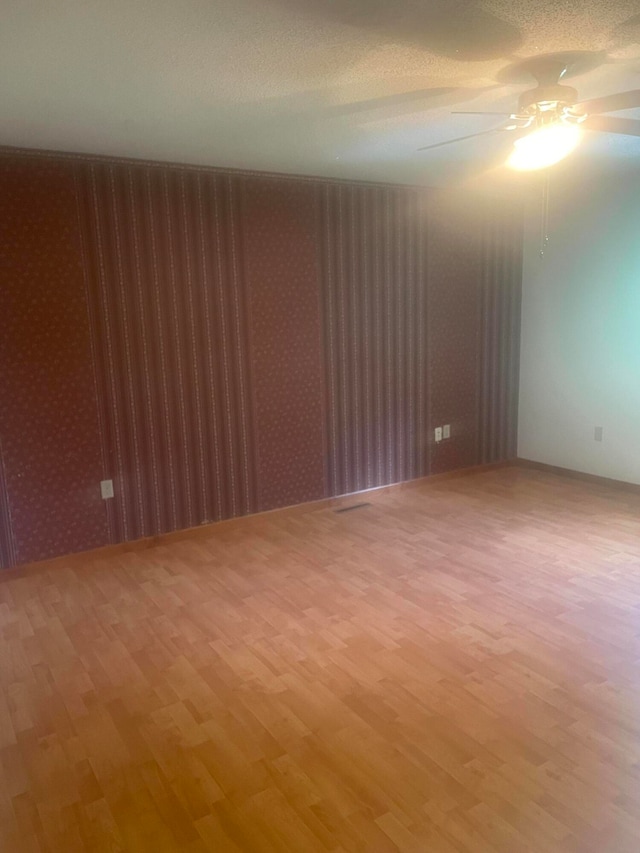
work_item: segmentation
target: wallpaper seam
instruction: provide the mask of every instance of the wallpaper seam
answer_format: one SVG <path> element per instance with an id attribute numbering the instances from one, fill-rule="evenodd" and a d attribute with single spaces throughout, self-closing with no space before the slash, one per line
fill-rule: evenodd
<path id="1" fill-rule="evenodd" d="M 4 518 L 4 523 L 0 532 L 5 540 L 2 544 L 0 551 L 0 558 L 4 552 L 6 558 L 1 568 L 10 568 L 18 564 L 19 560 L 19 553 L 14 536 L 12 519 L 10 498 L 8 490 L 3 452 L 2 438 L 0 435 L 0 488 L 2 492 L 0 499 L 2 506 Z"/>
<path id="2" fill-rule="evenodd" d="M 329 394 L 329 379 L 327 375 L 327 326 L 324 308 L 324 296 L 325 280 L 323 272 L 324 231 L 323 210 L 323 189 L 322 185 L 315 185 L 314 190 L 314 227 L 315 247 L 314 256 L 315 268 L 318 284 L 316 299 L 319 322 L 318 326 L 321 385 L 322 414 L 323 480 L 323 497 L 327 497 L 331 494 L 329 464 L 329 428 L 327 420 L 326 404 Z"/>
<path id="3" fill-rule="evenodd" d="M 95 396 L 94 403 L 99 433 L 102 474 L 103 479 L 110 479 L 110 474 L 107 456 L 107 445 L 104 418 L 102 408 L 100 404 L 101 394 L 98 375 L 98 355 L 94 314 L 93 299 L 88 279 L 90 269 L 87 256 L 86 235 L 80 208 L 80 181 L 78 172 L 79 167 L 74 164 L 73 175 L 75 194 L 75 203 L 81 255 L 83 267 L 83 278 L 87 320 L 92 359 L 91 370 Z M 109 544 L 113 544 L 116 540 L 110 501 L 104 501 L 104 505 L 107 535 Z"/>
<path id="4" fill-rule="evenodd" d="M 245 492 L 243 507 L 244 513 L 250 511 L 252 503 L 249 481 L 249 466 L 248 457 L 249 449 L 247 425 L 245 383 L 244 370 L 244 360 L 241 345 L 242 341 L 240 325 L 239 298 L 238 266 L 236 248 L 236 235 L 237 225 L 235 221 L 234 192 L 233 179 L 230 175 L 228 181 L 230 198 L 231 218 L 230 234 L 232 253 L 232 267 L 234 322 L 238 368 L 238 375 L 240 387 L 240 409 L 242 442 L 241 440 Z"/>
<path id="5" fill-rule="evenodd" d="M 252 411 L 253 455 L 255 470 L 254 481 L 254 500 L 257 511 L 262 511 L 262 467 L 264 463 L 256 427 L 258 416 L 257 390 L 254 376 L 255 352 L 254 329 L 254 308 L 250 293 L 248 292 L 246 302 L 247 342 L 248 356 L 247 360 L 248 382 L 248 392 Z M 241 215 L 241 231 L 239 238 L 243 246 L 243 280 L 249 281 L 249 271 L 247 267 L 248 247 L 247 211 L 248 207 L 248 186 L 245 179 L 241 179 L 239 192 Z"/>

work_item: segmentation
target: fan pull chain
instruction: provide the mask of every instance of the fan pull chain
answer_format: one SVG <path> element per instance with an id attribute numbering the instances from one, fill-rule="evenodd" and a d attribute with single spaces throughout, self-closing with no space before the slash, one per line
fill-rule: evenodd
<path id="1" fill-rule="evenodd" d="M 543 175 L 541 207 L 540 236 L 540 248 L 539 253 L 541 257 L 543 256 L 547 245 L 549 241 L 549 207 L 550 185 L 550 171 L 546 170 Z"/>

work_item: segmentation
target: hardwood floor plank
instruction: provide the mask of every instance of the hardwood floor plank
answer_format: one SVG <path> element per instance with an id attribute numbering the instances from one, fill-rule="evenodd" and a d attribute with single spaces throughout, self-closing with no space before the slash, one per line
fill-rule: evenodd
<path id="1" fill-rule="evenodd" d="M 64 851 L 212 851 L 254 853 L 427 851 L 436 853 L 634 853 L 640 846 L 640 495 L 531 469 L 507 468 L 370 495 L 362 511 L 338 514 L 327 504 L 247 519 L 152 547 L 3 573 L 0 584 L 0 845 L 4 853 Z"/>

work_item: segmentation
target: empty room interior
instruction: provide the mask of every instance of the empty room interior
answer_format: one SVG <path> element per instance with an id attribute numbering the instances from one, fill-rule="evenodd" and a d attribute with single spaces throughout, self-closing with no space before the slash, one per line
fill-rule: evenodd
<path id="1" fill-rule="evenodd" d="M 0 33 L 0 849 L 5 853 L 634 853 L 640 851 L 640 7 L 637 0 L 518 0 L 3 0 Z"/>

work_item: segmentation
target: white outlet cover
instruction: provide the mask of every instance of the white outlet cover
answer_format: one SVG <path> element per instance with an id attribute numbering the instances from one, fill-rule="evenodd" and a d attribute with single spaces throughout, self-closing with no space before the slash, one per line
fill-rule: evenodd
<path id="1" fill-rule="evenodd" d="M 110 499 L 114 497 L 114 493 L 113 480 L 109 479 L 110 480 L 104 480 L 100 482 L 100 486 L 101 494 L 102 499 Z"/>
<path id="2" fill-rule="evenodd" d="M 439 443 L 442 439 L 442 427 L 436 427 L 434 431 L 435 441 Z"/>
<path id="3" fill-rule="evenodd" d="M 449 423 L 443 426 L 443 438 L 445 439 L 449 439 L 451 434 L 450 427 Z"/>

